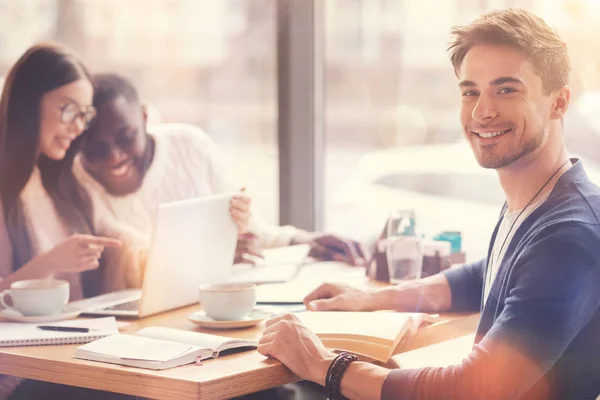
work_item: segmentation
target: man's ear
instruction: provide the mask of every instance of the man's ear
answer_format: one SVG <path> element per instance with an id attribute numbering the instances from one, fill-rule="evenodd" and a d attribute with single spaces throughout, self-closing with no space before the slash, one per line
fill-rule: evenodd
<path id="1" fill-rule="evenodd" d="M 556 92 L 552 110 L 551 117 L 553 119 L 562 119 L 569 107 L 571 94 L 569 86 L 564 86 Z"/>

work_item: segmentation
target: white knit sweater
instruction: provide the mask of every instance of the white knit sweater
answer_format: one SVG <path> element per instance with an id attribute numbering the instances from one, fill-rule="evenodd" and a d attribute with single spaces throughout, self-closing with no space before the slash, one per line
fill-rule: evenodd
<path id="1" fill-rule="evenodd" d="M 155 151 L 154 158 L 139 190 L 127 196 L 113 196 L 85 170 L 79 157 L 74 160 L 74 175 L 87 190 L 92 200 L 98 233 L 112 231 L 108 225 L 118 224 L 121 228 L 125 225 L 146 237 L 146 242 L 150 241 L 155 213 L 159 204 L 167 202 L 237 191 L 242 186 L 235 186 L 229 178 L 223 158 L 217 146 L 210 136 L 199 128 L 186 124 L 172 123 L 158 125 L 150 128 L 149 132 L 155 140 Z M 253 216 L 251 222 L 251 230 L 260 236 L 262 245 L 267 248 L 289 245 L 297 230 L 290 226 L 279 227 L 270 225 L 257 216 Z"/>

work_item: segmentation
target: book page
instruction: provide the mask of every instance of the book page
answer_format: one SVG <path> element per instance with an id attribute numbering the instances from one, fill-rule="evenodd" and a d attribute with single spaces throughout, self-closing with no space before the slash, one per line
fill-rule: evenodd
<path id="1" fill-rule="evenodd" d="M 92 342 L 80 347 L 80 349 L 89 352 L 120 359 L 125 359 L 140 360 L 158 362 L 164 362 L 174 359 L 191 350 L 193 346 L 174 342 L 123 334 L 114 335 Z"/>
<path id="2" fill-rule="evenodd" d="M 392 345 L 400 334 L 400 337 L 406 330 L 411 328 L 413 314 L 409 313 L 385 312 L 313 312 L 310 311 L 297 314 L 301 321 L 318 335 L 324 337 L 356 338 L 376 343 Z"/>
<path id="3" fill-rule="evenodd" d="M 402 313 L 390 311 L 366 312 L 309 312 L 298 313 L 299 319 L 319 336 L 327 347 L 339 350 L 348 351 L 366 356 L 383 362 L 387 362 L 400 341 L 405 335 L 415 333 L 418 327 L 417 320 L 433 321 L 438 317 L 415 313 Z"/>
<path id="4" fill-rule="evenodd" d="M 213 352 L 224 348 L 231 348 L 232 345 L 239 344 L 240 346 L 247 345 L 254 345 L 255 341 L 249 341 L 228 337 L 175 329 L 159 327 L 148 327 L 137 332 L 136 335 L 144 337 L 170 341 L 182 344 L 197 346 L 203 348 L 209 349 Z"/>

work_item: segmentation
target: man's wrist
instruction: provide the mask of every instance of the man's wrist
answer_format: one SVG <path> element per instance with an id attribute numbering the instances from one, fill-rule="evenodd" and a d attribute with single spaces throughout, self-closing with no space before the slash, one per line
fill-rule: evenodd
<path id="1" fill-rule="evenodd" d="M 314 234 L 308 232 L 303 230 L 298 229 L 297 231 L 291 239 L 290 241 L 290 245 L 305 244 L 309 243 L 312 241 Z"/>
<path id="2" fill-rule="evenodd" d="M 395 309 L 395 307 L 397 292 L 396 288 L 391 289 L 393 288 L 388 288 L 372 290 L 367 292 L 366 301 L 366 306 L 365 311 L 371 311 L 391 309 Z"/>
<path id="3" fill-rule="evenodd" d="M 362 311 L 371 311 L 380 310 L 382 305 L 382 297 L 379 290 L 366 290 L 364 293 L 362 303 L 363 301 Z"/>
<path id="4" fill-rule="evenodd" d="M 337 355 L 333 353 L 330 353 L 319 362 L 314 370 L 316 375 L 308 379 L 314 382 L 323 386 L 325 386 L 327 372 L 331 364 Z"/>

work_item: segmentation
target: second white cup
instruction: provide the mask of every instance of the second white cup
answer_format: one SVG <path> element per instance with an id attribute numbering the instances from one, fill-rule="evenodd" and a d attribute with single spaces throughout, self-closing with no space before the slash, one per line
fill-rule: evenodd
<path id="1" fill-rule="evenodd" d="M 254 309 L 256 305 L 256 285 L 251 283 L 223 283 L 219 284 L 212 284 L 200 286 L 199 291 L 199 301 L 204 310 L 205 314 L 212 319 L 221 321 L 230 320 L 240 320 L 249 315 Z"/>

